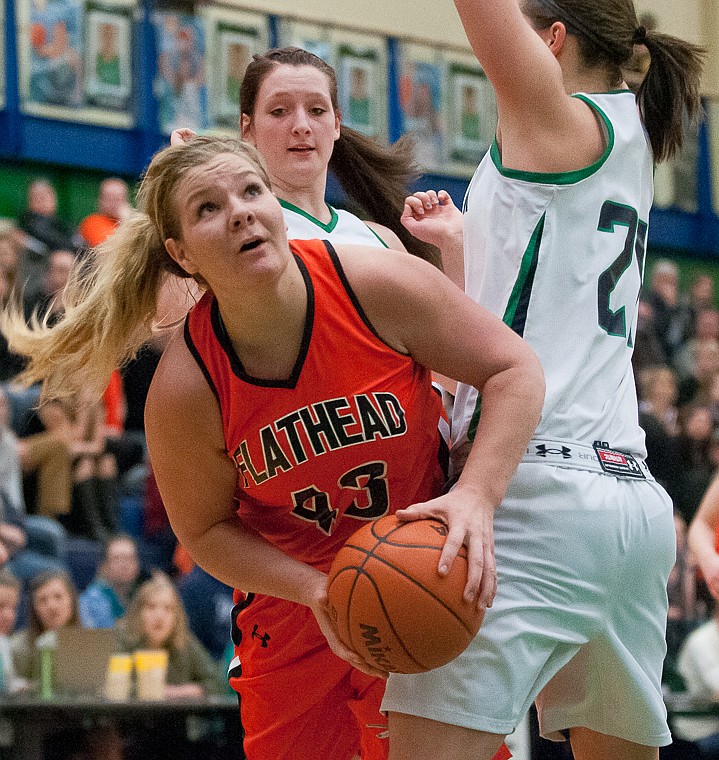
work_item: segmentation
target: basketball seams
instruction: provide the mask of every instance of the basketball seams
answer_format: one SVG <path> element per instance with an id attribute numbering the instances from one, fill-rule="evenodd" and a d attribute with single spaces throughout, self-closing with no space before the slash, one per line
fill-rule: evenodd
<path id="1" fill-rule="evenodd" d="M 342 640 L 367 661 L 390 671 L 407 673 L 422 672 L 441 666 L 459 654 L 474 637 L 484 616 L 461 597 L 466 577 L 467 555 L 464 547 L 455 566 L 448 577 L 440 576 L 436 567 L 447 533 L 446 525 L 435 519 L 399 523 L 395 516 L 387 515 L 359 529 L 345 544 L 335 557 L 328 578 L 328 597 L 336 628 Z"/>
<path id="2" fill-rule="evenodd" d="M 399 544 L 378 540 L 377 544 L 370 549 L 347 543 L 345 546 L 366 555 L 360 566 L 344 566 L 342 571 L 353 569 L 358 570 L 358 575 L 363 574 L 371 579 L 371 575 L 363 569 L 369 559 L 373 558 L 390 568 L 419 588 L 453 616 L 469 634 L 474 635 L 473 631 L 451 607 L 433 592 L 399 567 L 375 553 L 376 549 L 384 543 L 396 547 L 426 550 L 431 549 L 441 552 L 441 547 L 436 547 L 432 545 L 410 544 Z M 465 558 L 462 554 L 458 554 L 458 558 Z M 348 608 L 351 603 L 348 599 Z M 332 578 L 338 577 L 339 573 Z M 374 580 L 371 582 L 376 586 Z M 352 592 L 355 585 L 353 583 Z"/>

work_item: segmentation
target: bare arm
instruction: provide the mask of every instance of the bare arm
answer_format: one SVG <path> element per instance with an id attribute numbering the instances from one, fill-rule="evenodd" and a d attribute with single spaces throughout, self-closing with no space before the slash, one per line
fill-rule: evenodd
<path id="1" fill-rule="evenodd" d="M 349 279 L 371 322 L 389 344 L 412 355 L 417 362 L 480 389 L 482 393 L 482 414 L 472 451 L 457 485 L 450 494 L 399 513 L 405 517 L 438 517 L 449 526 L 449 534 L 440 561 L 440 569 L 450 566 L 462 544 L 468 545 L 471 570 L 465 595 L 483 605 L 489 604 L 494 594 L 496 580 L 493 553 L 493 515 L 538 423 L 544 398 L 544 378 L 538 359 L 528 345 L 497 318 L 467 297 L 434 267 L 412 257 L 389 251 L 369 259 L 363 249 L 345 246 L 337 248 Z"/>
<path id="2" fill-rule="evenodd" d="M 499 129 L 502 159 L 505 166 L 525 171 L 556 172 L 581 168 L 590 164 L 603 149 L 604 139 L 594 115 L 586 104 L 566 94 L 562 71 L 556 56 L 576 53 L 576 38 L 567 35 L 563 23 L 556 34 L 549 33 L 540 38 L 522 13 L 517 0 L 454 0 L 472 48 L 495 90 L 499 114 Z"/>
<path id="3" fill-rule="evenodd" d="M 315 569 L 290 557 L 245 527 L 237 515 L 233 500 L 238 473 L 226 453 L 221 419 L 217 402 L 200 369 L 184 343 L 182 331 L 178 329 L 167 346 L 152 382 L 146 404 L 145 423 L 148 448 L 156 480 L 174 532 L 196 562 L 210 574 L 232 587 L 282 598 L 310 607 L 315 615 L 334 652 L 366 672 L 381 676 L 380 671 L 373 671 L 356 655 L 342 645 L 333 633 L 326 607 L 326 575 Z"/>
<path id="4" fill-rule="evenodd" d="M 719 555 L 716 550 L 717 530 L 719 523 L 719 477 L 715 477 L 704 496 L 690 525 L 687 537 L 691 554 L 701 570 L 710 592 L 715 599 L 719 600 Z"/>

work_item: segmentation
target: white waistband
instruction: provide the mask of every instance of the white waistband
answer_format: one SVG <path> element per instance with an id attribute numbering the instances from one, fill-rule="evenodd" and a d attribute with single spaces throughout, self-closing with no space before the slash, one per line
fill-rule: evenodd
<path id="1" fill-rule="evenodd" d="M 540 463 L 566 468 L 588 470 L 628 479 L 654 481 L 644 459 L 630 454 L 613 449 L 605 442 L 598 441 L 589 446 L 572 441 L 548 439 L 532 439 L 522 460 L 523 463 Z"/>

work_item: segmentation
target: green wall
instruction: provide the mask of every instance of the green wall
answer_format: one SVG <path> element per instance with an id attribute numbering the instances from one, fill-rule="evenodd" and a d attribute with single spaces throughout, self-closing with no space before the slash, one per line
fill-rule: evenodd
<path id="1" fill-rule="evenodd" d="M 96 201 L 99 185 L 108 175 L 87 170 L 79 171 L 57 166 L 25 164 L 21 166 L 7 162 L 0 162 L 0 217 L 16 218 L 25 207 L 28 187 L 33 180 L 41 177 L 50 180 L 58 192 L 58 215 L 70 224 L 77 225 L 86 216 L 96 210 Z M 132 187 L 135 182 L 135 178 L 124 177 Z"/>

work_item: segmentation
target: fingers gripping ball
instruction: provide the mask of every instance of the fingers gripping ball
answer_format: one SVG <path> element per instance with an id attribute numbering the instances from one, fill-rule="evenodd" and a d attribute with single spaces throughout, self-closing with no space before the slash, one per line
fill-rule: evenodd
<path id="1" fill-rule="evenodd" d="M 437 568 L 447 533 L 445 525 L 435 519 L 403 523 L 393 516 L 387 516 L 366 525 L 351 536 L 336 556 L 329 574 L 328 592 L 329 608 L 340 639 L 372 665 L 392 672 L 417 673 L 438 667 L 452 660 L 466 648 L 479 629 L 484 615 L 473 603 L 465 602 L 462 597 L 467 577 L 466 548 L 462 548 L 448 575 L 440 577 Z"/>

